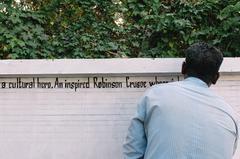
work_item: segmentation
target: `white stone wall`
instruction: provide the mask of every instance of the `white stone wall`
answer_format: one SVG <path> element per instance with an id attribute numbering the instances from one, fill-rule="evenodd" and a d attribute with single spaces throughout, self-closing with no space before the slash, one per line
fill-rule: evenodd
<path id="1" fill-rule="evenodd" d="M 7 159 L 117 159 L 122 159 L 122 146 L 130 119 L 135 112 L 137 100 L 150 85 L 157 81 L 160 83 L 175 81 L 183 79 L 179 73 L 182 59 L 158 59 L 154 60 L 148 59 L 113 59 L 109 60 L 44 60 L 0 61 L 0 158 Z M 211 88 L 222 96 L 232 105 L 236 112 L 240 113 L 240 69 L 237 64 L 240 59 L 227 59 L 221 69 L 222 77 L 216 86 Z M 240 154 L 236 154 L 235 159 L 239 159 Z"/>

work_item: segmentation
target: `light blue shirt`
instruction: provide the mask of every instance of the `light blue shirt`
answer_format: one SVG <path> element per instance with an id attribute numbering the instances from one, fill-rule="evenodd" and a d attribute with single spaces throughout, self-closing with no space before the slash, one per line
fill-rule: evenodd
<path id="1" fill-rule="evenodd" d="M 189 77 L 183 81 L 153 86 L 146 92 L 139 102 L 137 112 L 130 125 L 125 143 L 123 147 L 124 153 L 124 159 L 231 159 L 236 149 L 237 143 L 238 129 L 234 112 L 232 109 L 224 100 L 209 89 L 206 83 L 197 78 Z"/>

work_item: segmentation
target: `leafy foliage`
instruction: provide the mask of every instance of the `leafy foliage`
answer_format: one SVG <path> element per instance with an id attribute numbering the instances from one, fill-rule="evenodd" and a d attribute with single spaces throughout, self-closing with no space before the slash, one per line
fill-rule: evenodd
<path id="1" fill-rule="evenodd" d="M 0 25 L 0 58 L 11 58 L 15 59 L 20 58 L 46 58 L 50 57 L 50 52 L 46 49 L 46 44 L 48 44 L 48 35 L 44 33 L 44 29 L 42 26 L 44 23 L 43 17 L 42 15 L 32 11 L 23 11 L 18 8 L 14 8 L 9 4 L 2 4 L 0 8 L 4 10 L 0 15 L 1 22 Z"/>
<path id="2" fill-rule="evenodd" d="M 103 58 L 126 57 L 183 57 L 183 50 L 193 43 L 199 41 L 206 41 L 218 47 L 223 51 L 225 56 L 240 56 L 240 2 L 237 0 L 146 0 L 40 0 L 20 0 L 20 4 L 13 0 L 5 0 L 0 3 L 0 58 L 24 59 L 33 58 Z"/>

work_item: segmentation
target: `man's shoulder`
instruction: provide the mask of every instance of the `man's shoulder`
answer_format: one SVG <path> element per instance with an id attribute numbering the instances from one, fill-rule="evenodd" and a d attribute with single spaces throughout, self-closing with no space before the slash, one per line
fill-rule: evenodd
<path id="1" fill-rule="evenodd" d="M 165 89 L 169 89 L 176 88 L 182 85 L 183 83 L 183 81 L 174 81 L 176 82 L 172 82 L 161 84 L 157 84 L 151 87 L 149 88 L 153 90 Z"/>
<path id="2" fill-rule="evenodd" d="M 159 93 L 157 94 L 162 93 L 160 94 L 165 93 L 172 93 L 170 92 L 175 91 L 180 88 L 182 82 L 180 81 L 176 81 L 178 82 L 173 82 L 161 84 L 157 84 L 153 86 L 152 86 L 149 88 L 148 89 L 145 94 L 148 95 L 154 94 Z"/>
<path id="3" fill-rule="evenodd" d="M 216 97 L 218 101 L 219 105 L 218 105 L 220 109 L 221 109 L 230 114 L 235 114 L 235 112 L 233 108 L 222 96 L 216 95 Z"/>

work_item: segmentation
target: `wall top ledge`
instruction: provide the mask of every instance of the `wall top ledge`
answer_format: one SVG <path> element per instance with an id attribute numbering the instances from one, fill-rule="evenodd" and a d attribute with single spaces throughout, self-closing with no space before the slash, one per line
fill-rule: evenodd
<path id="1" fill-rule="evenodd" d="M 146 58 L 132 58 L 128 59 L 67 59 L 45 60 L 0 60 L 0 77 L 21 76 L 45 76 L 49 75 L 52 76 L 57 75 L 61 76 L 68 75 L 102 75 L 109 74 L 114 76 L 122 74 L 123 75 L 133 75 L 156 74 L 180 74 L 181 65 L 184 60 L 183 58 L 158 58 L 154 59 Z M 221 68 L 220 72 L 224 74 L 233 74 L 240 73 L 240 58 L 225 58 Z"/>

